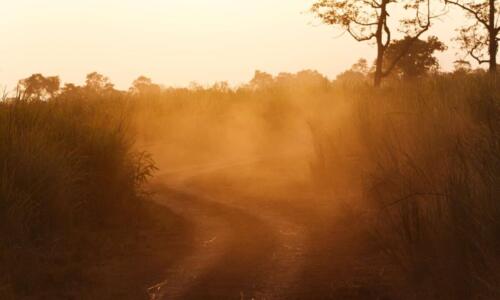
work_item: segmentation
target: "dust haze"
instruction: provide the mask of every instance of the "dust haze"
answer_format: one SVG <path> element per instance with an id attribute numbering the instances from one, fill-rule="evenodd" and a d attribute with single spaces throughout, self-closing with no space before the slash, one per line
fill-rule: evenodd
<path id="1" fill-rule="evenodd" d="M 312 0 L 305 15 L 347 38 L 315 43 L 319 36 L 308 35 L 318 26 L 302 27 L 285 15 L 301 3 L 284 7 L 258 3 L 174 1 L 167 6 L 152 2 L 148 6 L 130 1 L 92 1 L 78 4 L 54 0 L 39 7 L 27 0 L 20 6 L 11 1 L 8 11 L 24 9 L 26 15 L 4 18 L 10 38 L 30 40 L 26 43 L 8 43 L 8 79 L 21 73 L 33 60 L 51 62 L 63 75 L 101 61 L 109 70 L 88 72 L 83 83 L 62 82 L 58 74 L 32 73 L 0 93 L 0 300 L 66 299 L 177 300 L 388 299 L 500 299 L 500 96 L 498 66 L 500 1 Z M 225 80 L 233 82 L 244 72 L 254 72 L 246 82 L 234 86 L 223 81 L 208 85 L 171 86 L 192 72 L 192 78 L 216 78 L 228 65 L 238 71 Z M 340 68 L 347 63 L 341 53 L 359 56 L 351 44 L 366 45 L 365 52 L 351 67 L 331 78 L 311 68 Z M 243 71 L 253 58 L 270 67 L 304 64 L 302 72 Z M 122 81 L 129 72 L 149 69 L 155 77 L 161 73 L 174 79 L 170 82 L 157 82 L 144 73 L 124 89 Z M 435 27 L 446 16 L 457 20 Z M 440 67 L 455 59 L 454 69 Z M 31 42 L 51 47 L 27 47 Z M 165 68 L 166 57 L 176 62 Z M 82 16 L 73 18 L 73 12 L 82 10 Z M 78 25 L 73 33 L 65 25 Z"/>

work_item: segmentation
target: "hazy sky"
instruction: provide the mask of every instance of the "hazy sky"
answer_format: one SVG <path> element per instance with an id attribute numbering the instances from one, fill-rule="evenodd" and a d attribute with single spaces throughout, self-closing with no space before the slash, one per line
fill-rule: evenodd
<path id="1" fill-rule="evenodd" d="M 141 75 L 149 76 L 156 82 L 168 85 L 186 85 L 193 81 L 205 84 L 226 80 L 233 84 L 249 81 L 256 69 L 274 73 L 283 71 L 292 72 L 304 69 L 315 69 L 331 78 L 354 63 L 360 56 L 372 60 L 375 54 L 373 46 L 365 43 L 357 43 L 347 36 L 337 37 L 340 32 L 320 24 L 307 10 L 313 1 L 307 0 L 91 0 L 16 0 L 2 2 L 0 16 L 0 84 L 13 88 L 17 80 L 38 72 L 48 75 L 59 75 L 64 82 L 82 83 L 86 74 L 95 71 L 105 74 L 120 88 L 127 88 L 133 79 Z M 446 41 L 454 34 L 455 17 L 451 15 L 444 18 L 432 31 Z M 456 50 L 452 48 L 443 57 L 442 65 L 448 69 L 455 58 Z"/>

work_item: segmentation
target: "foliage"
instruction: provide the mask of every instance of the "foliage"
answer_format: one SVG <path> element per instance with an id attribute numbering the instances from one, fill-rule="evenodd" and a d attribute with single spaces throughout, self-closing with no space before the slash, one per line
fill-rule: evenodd
<path id="1" fill-rule="evenodd" d="M 153 83 L 151 79 L 147 77 L 143 76 L 139 76 L 138 78 L 133 81 L 132 86 L 129 91 L 133 94 L 138 95 L 147 96 L 145 95 L 150 95 L 150 96 L 159 94 L 161 91 L 161 89 L 159 85 Z"/>
<path id="2" fill-rule="evenodd" d="M 59 89 L 60 83 L 59 77 L 55 76 L 44 77 L 42 74 L 34 74 L 29 77 L 19 81 L 17 89 L 17 97 L 23 100 L 28 100 L 26 101 L 34 100 L 36 101 L 41 100 L 46 100 L 49 98 L 54 96 Z"/>
<path id="3" fill-rule="evenodd" d="M 386 58 L 388 61 L 392 61 L 406 48 L 408 43 L 414 43 L 404 55 L 403 55 L 396 65 L 394 72 L 396 76 L 406 79 L 413 79 L 427 75 L 430 71 L 439 69 L 439 64 L 438 59 L 434 56 L 434 52 L 441 52 L 447 49 L 446 45 L 439 41 L 437 37 L 431 36 L 426 41 L 418 39 L 412 42 L 411 37 L 406 37 L 403 39 L 393 41 L 387 49 Z"/>
<path id="4" fill-rule="evenodd" d="M 346 32 L 359 42 L 375 40 L 377 47 L 377 56 L 375 65 L 374 82 L 374 86 L 379 86 L 382 79 L 390 74 L 400 60 L 412 47 L 416 40 L 431 27 L 431 20 L 435 17 L 431 10 L 431 1 L 412 1 L 398 0 L 366 1 L 344 0 L 321 0 L 316 2 L 311 6 L 311 11 L 326 24 L 337 26 Z M 390 17 L 389 9 L 392 4 L 397 4 L 406 10 L 410 10 L 414 12 L 414 16 L 410 17 L 403 17 L 400 21 L 402 30 L 408 38 L 408 42 L 400 50 L 389 62 L 385 54 L 392 41 L 393 35 L 389 21 Z"/>

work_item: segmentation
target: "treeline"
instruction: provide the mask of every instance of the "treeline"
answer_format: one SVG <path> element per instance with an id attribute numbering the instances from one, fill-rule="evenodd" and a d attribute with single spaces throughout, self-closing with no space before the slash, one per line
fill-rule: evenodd
<path id="1" fill-rule="evenodd" d="M 332 81 L 315 71 L 305 70 L 296 74 L 282 73 L 275 76 L 261 71 L 256 71 L 254 77 L 248 83 L 232 88 L 227 82 L 218 82 L 210 86 L 204 86 L 194 83 L 185 88 L 166 87 L 155 83 L 148 77 L 139 76 L 127 91 L 116 90 L 109 78 L 96 72 L 88 74 L 84 84 L 80 86 L 70 83 L 62 84 L 58 76 L 45 76 L 41 74 L 35 74 L 19 81 L 14 93 L 3 94 L 3 100 L 12 99 L 31 101 L 66 98 L 74 99 L 103 97 L 112 98 L 143 95 L 152 96 L 168 93 L 199 90 L 211 90 L 239 92 L 260 89 L 272 86 L 289 87 L 310 85 L 311 89 L 323 88 L 329 85 L 348 84 L 359 85 L 376 81 L 376 86 L 380 86 L 383 78 L 386 85 L 392 85 L 400 81 L 410 81 L 421 80 L 428 76 L 447 76 L 473 74 L 488 74 L 494 77 L 498 74 L 496 60 L 500 27 L 491 28 L 491 41 L 482 37 L 480 29 L 488 24 L 485 18 L 493 16 L 500 16 L 500 3 L 483 1 L 474 5 L 471 1 L 446 1 L 449 5 L 461 7 L 476 19 L 476 23 L 459 31 L 460 35 L 458 39 L 465 54 L 477 60 L 479 65 L 489 63 L 488 72 L 481 68 L 473 69 L 471 63 L 463 57 L 455 61 L 454 70 L 450 72 L 442 72 L 436 53 L 446 51 L 449 47 L 435 36 L 428 36 L 425 40 L 420 37 L 431 27 L 431 20 L 442 15 L 431 16 L 434 12 L 429 8 L 436 5 L 434 1 L 382 1 L 364 1 L 326 0 L 317 2 L 311 10 L 326 23 L 342 27 L 360 41 L 376 39 L 378 45 L 385 36 L 382 44 L 377 47 L 377 58 L 373 63 L 361 57 L 350 69 L 341 73 Z M 414 27 L 420 28 L 421 32 L 415 36 L 407 35 L 400 39 L 394 39 L 390 33 L 388 7 L 405 4 L 411 12 L 417 13 L 416 19 L 408 18 L 400 20 L 407 33 Z M 384 32 L 375 34 L 372 27 L 382 24 Z M 364 14 L 359 9 L 371 4 L 372 7 Z M 356 18 L 369 20 L 374 18 L 372 23 L 365 24 Z M 384 10 L 386 15 L 374 14 L 380 10 Z M 428 20 L 423 23 L 417 21 L 421 18 Z M 491 51 L 485 53 L 485 47 Z M 347 23 L 340 23 L 344 18 Z M 422 12 L 423 7 L 429 9 Z"/>

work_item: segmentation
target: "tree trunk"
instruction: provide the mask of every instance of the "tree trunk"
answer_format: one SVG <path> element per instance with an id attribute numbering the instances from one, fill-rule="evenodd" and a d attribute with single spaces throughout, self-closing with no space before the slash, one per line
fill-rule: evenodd
<path id="1" fill-rule="evenodd" d="M 384 55 L 386 47 L 383 41 L 383 31 L 387 16 L 387 0 L 382 0 L 380 17 L 378 21 L 376 35 L 377 50 L 376 67 L 374 78 L 374 87 L 380 87 L 383 75 L 383 65 Z"/>
<path id="2" fill-rule="evenodd" d="M 385 49 L 383 44 L 382 43 L 381 38 L 379 42 L 379 39 L 377 35 L 377 49 L 376 68 L 374 78 L 374 86 L 378 88 L 381 84 L 383 73 L 383 62 Z"/>
<path id="3" fill-rule="evenodd" d="M 488 50 L 489 54 L 489 73 L 492 75 L 496 75 L 497 71 L 497 62 L 498 44 L 496 31 L 495 20 L 495 15 L 496 11 L 495 6 L 495 0 L 489 0 L 489 29 L 488 27 L 489 33 L 489 46 Z"/>

